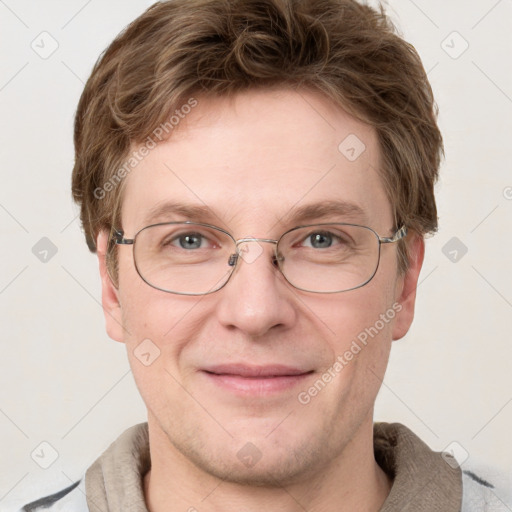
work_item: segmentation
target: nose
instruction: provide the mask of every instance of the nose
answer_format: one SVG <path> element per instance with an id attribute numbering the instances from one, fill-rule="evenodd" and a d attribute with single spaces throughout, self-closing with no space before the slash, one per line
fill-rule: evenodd
<path id="1" fill-rule="evenodd" d="M 239 330 L 252 338 L 260 338 L 273 329 L 284 329 L 292 325 L 296 317 L 296 313 L 293 303 L 293 294 L 290 286 L 283 277 L 274 260 L 275 245 L 264 240 L 245 240 L 239 246 L 239 252 L 235 269 L 228 283 L 218 293 L 219 301 L 217 307 L 217 316 L 220 323 L 226 327 Z"/>

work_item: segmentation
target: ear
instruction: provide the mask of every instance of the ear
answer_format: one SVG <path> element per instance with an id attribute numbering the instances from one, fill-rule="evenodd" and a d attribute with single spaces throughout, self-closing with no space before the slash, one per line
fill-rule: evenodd
<path id="1" fill-rule="evenodd" d="M 423 237 L 413 233 L 409 236 L 415 237 L 409 242 L 409 265 L 407 271 L 398 279 L 395 297 L 397 302 L 401 307 L 399 313 L 396 318 L 393 328 L 393 340 L 397 340 L 403 337 L 408 331 L 413 321 L 414 315 L 417 285 L 424 258 L 425 245 Z"/>
<path id="2" fill-rule="evenodd" d="M 114 285 L 107 271 L 106 256 L 109 235 L 107 231 L 103 230 L 98 234 L 96 244 L 102 288 L 102 303 L 106 326 L 106 330 L 109 337 L 115 341 L 124 342 L 122 319 L 122 311 L 119 299 L 119 291 Z"/>

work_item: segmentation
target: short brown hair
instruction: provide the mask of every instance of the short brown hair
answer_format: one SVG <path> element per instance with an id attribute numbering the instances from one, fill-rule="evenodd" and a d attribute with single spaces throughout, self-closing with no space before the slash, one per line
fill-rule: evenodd
<path id="1" fill-rule="evenodd" d="M 119 228 L 122 186 L 115 186 L 133 146 L 142 143 L 180 107 L 195 96 L 222 95 L 232 96 L 247 89 L 282 87 L 310 89 L 321 93 L 351 114 L 376 129 L 383 165 L 380 171 L 394 214 L 397 228 L 402 224 L 422 236 L 438 229 L 434 188 L 443 151 L 442 138 L 437 125 L 437 109 L 426 74 L 415 48 L 401 38 L 381 7 L 377 10 L 353 0 L 169 0 L 156 3 L 126 28 L 108 47 L 96 64 L 82 94 L 76 114 L 74 137 L 76 157 L 72 180 L 73 198 L 81 206 L 81 219 L 88 246 L 94 253 L 98 231 Z M 407 268 L 407 245 L 399 244 L 399 269 Z"/>

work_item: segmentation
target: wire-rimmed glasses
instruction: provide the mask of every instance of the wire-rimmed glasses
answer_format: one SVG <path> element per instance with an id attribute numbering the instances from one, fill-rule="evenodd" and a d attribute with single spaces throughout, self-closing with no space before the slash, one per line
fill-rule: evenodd
<path id="1" fill-rule="evenodd" d="M 371 227 L 345 223 L 325 223 L 299 226 L 286 231 L 278 240 L 248 237 L 236 240 L 230 233 L 221 228 L 209 224 L 186 221 L 155 224 L 141 228 L 132 239 L 124 238 L 123 231 L 113 230 L 113 241 L 119 245 L 133 245 L 134 264 L 139 275 L 148 285 L 165 292 L 187 295 L 203 295 L 218 291 L 227 283 L 241 259 L 251 264 L 255 253 L 246 249 L 249 242 L 272 243 L 276 247 L 271 261 L 280 271 L 288 283 L 300 290 L 316 293 L 339 293 L 362 287 L 373 278 L 379 266 L 381 245 L 396 242 L 406 236 L 408 230 L 404 225 L 390 237 L 380 237 Z"/>

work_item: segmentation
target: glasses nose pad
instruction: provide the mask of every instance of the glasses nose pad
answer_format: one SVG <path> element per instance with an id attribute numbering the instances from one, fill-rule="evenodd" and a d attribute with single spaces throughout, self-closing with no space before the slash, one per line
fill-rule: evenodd
<path id="1" fill-rule="evenodd" d="M 283 255 L 279 252 L 277 252 L 273 254 L 272 259 L 272 263 L 276 268 L 280 268 L 281 264 L 283 263 L 285 259 Z"/>
<path id="2" fill-rule="evenodd" d="M 247 250 L 243 248 L 236 253 L 232 253 L 229 257 L 228 262 L 228 266 L 235 267 L 240 257 L 249 263 L 250 263 L 260 255 L 262 251 L 261 246 L 259 246 L 259 250 L 256 254 L 256 257 L 248 258 L 246 254 L 244 258 L 244 252 L 247 252 Z M 274 253 L 272 256 L 272 264 L 277 268 L 279 268 L 281 263 L 285 260 L 284 256 L 280 253 Z"/>

